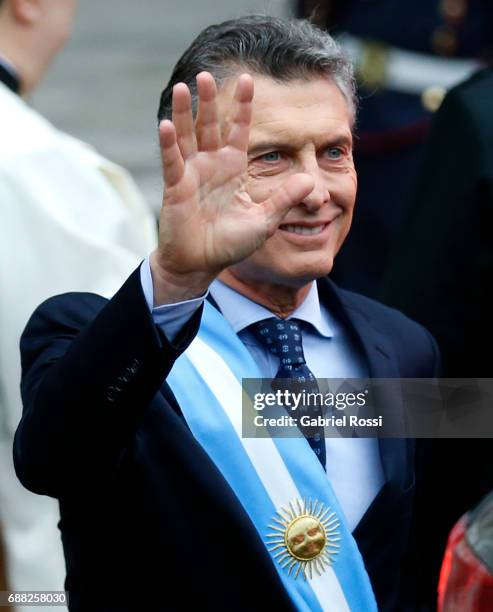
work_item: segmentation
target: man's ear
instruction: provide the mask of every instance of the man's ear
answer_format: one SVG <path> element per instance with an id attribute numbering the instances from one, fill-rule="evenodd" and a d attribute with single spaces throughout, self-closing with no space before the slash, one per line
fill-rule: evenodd
<path id="1" fill-rule="evenodd" d="M 12 15 L 16 21 L 23 25 L 29 25 L 37 21 L 42 13 L 42 8 L 43 0 L 6 0 L 9 6 Z"/>

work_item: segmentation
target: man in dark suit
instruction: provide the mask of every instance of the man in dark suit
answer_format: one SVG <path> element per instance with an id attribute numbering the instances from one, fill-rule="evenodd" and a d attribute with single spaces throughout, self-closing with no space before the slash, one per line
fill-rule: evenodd
<path id="1" fill-rule="evenodd" d="M 439 344 L 443 360 L 443 376 L 449 378 L 488 378 L 492 376 L 491 347 L 493 343 L 493 333 L 490 321 L 493 304 L 491 281 L 493 273 L 493 119 L 490 106 L 493 93 L 493 70 L 489 68 L 481 71 L 448 93 L 434 120 L 422 170 L 411 195 L 412 207 L 393 253 L 392 262 L 387 274 L 383 299 L 398 308 L 430 329 Z M 422 517 L 421 548 L 427 552 L 427 562 L 422 565 L 421 581 L 428 594 L 435 595 L 439 569 L 449 532 L 462 515 L 476 505 L 493 487 L 493 473 L 486 467 L 491 461 L 491 440 L 441 440 L 435 442 L 428 458 L 427 476 L 423 484 L 419 513 Z"/>
<path id="2" fill-rule="evenodd" d="M 325 278 L 350 227 L 356 191 L 351 129 L 355 118 L 352 70 L 331 38 L 309 25 L 265 17 L 248 17 L 207 28 L 182 56 L 160 101 L 160 134 L 165 186 L 158 247 L 109 302 L 92 294 L 67 294 L 48 301 L 35 312 L 22 338 L 24 415 L 17 433 L 14 454 L 19 477 L 29 489 L 59 498 L 71 610 L 123 610 L 134 603 L 167 610 L 172 589 L 181 609 L 248 610 L 377 610 L 394 610 L 415 609 L 409 586 L 408 541 L 415 474 L 411 440 L 325 439 L 319 430 L 306 438 L 249 440 L 241 436 L 241 378 L 272 377 L 314 383 L 314 377 L 429 377 L 437 374 L 437 349 L 429 333 L 399 313 L 337 287 Z"/>

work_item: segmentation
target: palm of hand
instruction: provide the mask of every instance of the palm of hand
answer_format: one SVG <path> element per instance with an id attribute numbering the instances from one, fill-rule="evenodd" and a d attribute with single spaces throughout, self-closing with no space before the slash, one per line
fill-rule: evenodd
<path id="1" fill-rule="evenodd" d="M 164 176 L 166 187 L 160 220 L 159 259 L 173 274 L 184 275 L 200 272 L 212 278 L 225 268 L 247 257 L 262 245 L 275 230 L 287 211 L 312 189 L 311 181 L 306 176 L 295 175 L 288 180 L 284 187 L 264 202 L 257 203 L 252 201 L 247 191 L 247 154 L 253 92 L 253 81 L 249 75 L 242 75 L 238 81 L 233 102 L 235 108 L 225 138 L 221 135 L 216 102 L 217 93 L 213 77 L 207 73 L 201 73 L 197 78 L 199 97 L 197 122 L 193 122 L 190 92 L 184 84 L 176 86 L 173 92 L 173 122 L 162 121 L 160 132 Z"/>
<path id="2" fill-rule="evenodd" d="M 248 256 L 268 237 L 268 226 L 264 206 L 253 203 L 246 189 L 247 175 L 247 157 L 245 153 L 226 145 L 217 151 L 200 152 L 186 161 L 184 173 L 180 182 L 166 190 L 160 224 L 160 240 L 163 245 L 168 244 L 171 248 L 167 258 L 175 261 L 175 268 L 183 273 L 204 269 L 220 271 L 225 267 Z"/>

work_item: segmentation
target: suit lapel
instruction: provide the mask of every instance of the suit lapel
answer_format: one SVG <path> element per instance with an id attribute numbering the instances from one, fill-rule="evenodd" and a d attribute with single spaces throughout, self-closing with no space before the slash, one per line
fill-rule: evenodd
<path id="1" fill-rule="evenodd" d="M 343 322 L 358 344 L 366 358 L 371 378 L 399 378 L 398 360 L 394 349 L 380 329 L 378 322 L 373 321 L 366 312 L 341 292 L 334 283 L 326 278 L 318 280 L 318 288 L 321 301 Z M 412 446 L 409 440 L 394 438 L 379 438 L 379 447 L 383 470 L 387 481 L 391 486 L 399 488 L 406 488 L 413 477 Z M 403 420 L 403 412 L 393 393 L 389 398 L 385 398 L 385 388 L 379 395 L 379 412 L 384 418 L 385 422 L 390 423 Z"/>
<path id="2" fill-rule="evenodd" d="M 365 311 L 347 299 L 334 283 L 326 278 L 318 280 L 318 288 L 321 301 L 345 324 L 362 349 L 367 361 L 371 378 L 394 378 L 399 376 L 395 352 L 385 337 Z"/>

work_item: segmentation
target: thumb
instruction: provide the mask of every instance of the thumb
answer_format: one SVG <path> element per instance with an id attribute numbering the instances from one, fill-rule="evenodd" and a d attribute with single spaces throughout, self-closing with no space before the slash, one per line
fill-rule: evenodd
<path id="1" fill-rule="evenodd" d="M 310 175 L 299 173 L 291 177 L 266 200 L 262 204 L 267 216 L 268 231 L 272 233 L 275 232 L 283 218 L 291 208 L 299 204 L 314 188 L 314 180 Z"/>

